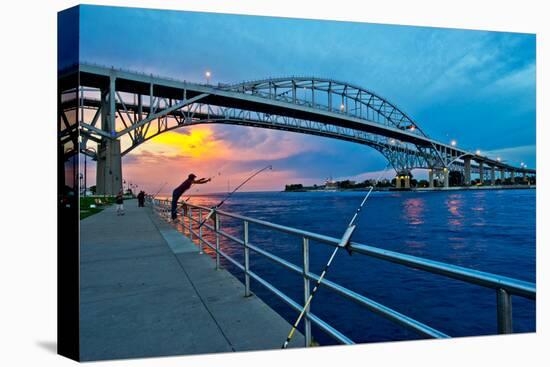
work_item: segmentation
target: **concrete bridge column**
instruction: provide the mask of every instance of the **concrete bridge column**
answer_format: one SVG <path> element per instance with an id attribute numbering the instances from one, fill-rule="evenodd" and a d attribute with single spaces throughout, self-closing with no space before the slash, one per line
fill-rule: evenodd
<path id="1" fill-rule="evenodd" d="M 447 188 L 449 187 L 449 170 L 446 168 L 445 167 L 443 171 L 444 175 L 444 187 Z"/>
<path id="2" fill-rule="evenodd" d="M 410 180 L 411 176 L 410 172 L 404 171 L 402 171 L 397 173 L 396 178 L 396 188 L 402 188 L 409 189 L 410 187 Z"/>
<path id="3" fill-rule="evenodd" d="M 523 181 L 526 183 L 528 183 L 527 175 L 525 171 L 523 173 Z"/>
<path id="4" fill-rule="evenodd" d="M 397 174 L 395 178 L 396 182 L 396 188 L 399 189 L 401 188 L 401 178 L 399 174 Z"/>
<path id="5" fill-rule="evenodd" d="M 501 168 L 500 171 L 500 178 L 503 183 L 505 179 L 505 172 L 504 168 Z"/>
<path id="6" fill-rule="evenodd" d="M 429 186 L 430 188 L 434 188 L 434 174 L 433 169 L 429 169 L 428 171 L 429 177 L 428 176 Z"/>
<path id="7" fill-rule="evenodd" d="M 496 170 L 495 166 L 491 166 L 490 174 L 491 180 L 491 185 L 493 185 L 494 186 L 496 182 Z"/>
<path id="8" fill-rule="evenodd" d="M 107 140 L 99 144 L 98 149 L 98 153 L 96 177 L 96 192 L 100 195 L 116 195 L 122 188 L 122 174 L 121 161 L 120 140 Z"/>
<path id="9" fill-rule="evenodd" d="M 103 138 L 101 143 L 98 145 L 97 160 L 96 183 L 96 193 L 102 195 L 116 195 L 119 191 L 123 189 L 122 180 L 121 153 L 120 140 L 114 139 Z M 116 111 L 115 90 L 115 84 L 116 78 L 111 75 L 108 89 L 101 90 L 101 129 L 106 132 L 114 132 L 116 128 L 115 115 Z"/>
<path id="10" fill-rule="evenodd" d="M 471 184 L 471 158 L 464 158 L 464 183 L 467 187 L 468 186 Z"/>
<path id="11" fill-rule="evenodd" d="M 404 188 L 409 189 L 410 187 L 410 176 L 411 175 L 407 174 L 404 177 Z"/>
<path id="12" fill-rule="evenodd" d="M 515 184 L 515 171 L 511 170 L 510 173 L 511 183 L 514 184 Z"/>
<path id="13" fill-rule="evenodd" d="M 479 163 L 479 170 L 480 180 L 480 184 L 483 185 L 484 181 L 484 168 L 483 163 L 481 160 Z"/>

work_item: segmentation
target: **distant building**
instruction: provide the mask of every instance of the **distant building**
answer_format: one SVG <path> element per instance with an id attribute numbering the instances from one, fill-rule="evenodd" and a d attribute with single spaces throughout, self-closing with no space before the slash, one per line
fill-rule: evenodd
<path id="1" fill-rule="evenodd" d="M 335 181 L 331 179 L 327 179 L 325 182 L 325 189 L 337 189 L 338 187 L 338 183 Z"/>

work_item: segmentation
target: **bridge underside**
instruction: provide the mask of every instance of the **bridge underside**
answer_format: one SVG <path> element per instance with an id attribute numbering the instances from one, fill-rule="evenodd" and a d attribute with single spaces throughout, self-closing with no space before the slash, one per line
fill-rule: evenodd
<path id="1" fill-rule="evenodd" d="M 73 111 L 74 101 L 66 100 L 63 114 L 78 113 L 81 152 L 97 160 L 97 193 L 114 194 L 122 188 L 122 176 L 121 157 L 155 136 L 176 129 L 199 124 L 215 123 L 248 126 L 295 132 L 343 140 L 370 146 L 383 154 L 396 172 L 396 187 L 408 188 L 412 169 L 428 169 L 430 187 L 438 177 L 448 187 L 450 172 L 460 172 L 462 184 L 469 185 L 473 174 L 479 175 L 481 182 L 497 183 L 496 172 L 500 172 L 502 180 L 507 174 L 513 178 L 514 174 L 531 175 L 536 172 L 523 167 L 518 168 L 429 139 L 413 121 L 394 106 L 367 91 L 332 81 L 301 79 L 292 80 L 282 79 L 266 82 L 243 83 L 238 85 L 216 87 L 192 84 L 96 67 L 86 67 L 78 73 L 80 89 L 71 95 L 78 95 L 78 111 Z M 334 99 L 341 101 L 340 108 L 334 106 Z M 74 77 L 74 72 L 67 77 Z M 95 143 L 96 149 L 90 148 Z"/>

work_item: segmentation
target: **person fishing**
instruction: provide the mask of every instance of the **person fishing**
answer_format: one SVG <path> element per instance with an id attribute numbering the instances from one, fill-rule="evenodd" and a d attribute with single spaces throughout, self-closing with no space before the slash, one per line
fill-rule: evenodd
<path id="1" fill-rule="evenodd" d="M 137 196 L 138 200 L 138 207 L 144 207 L 145 195 L 145 193 L 142 189 Z"/>
<path id="2" fill-rule="evenodd" d="M 171 217 L 174 222 L 177 218 L 177 204 L 179 199 L 183 194 L 186 191 L 194 184 L 204 184 L 210 182 L 212 178 L 203 178 L 196 180 L 196 176 L 192 172 L 185 181 L 173 190 L 172 196 L 171 211 Z"/>

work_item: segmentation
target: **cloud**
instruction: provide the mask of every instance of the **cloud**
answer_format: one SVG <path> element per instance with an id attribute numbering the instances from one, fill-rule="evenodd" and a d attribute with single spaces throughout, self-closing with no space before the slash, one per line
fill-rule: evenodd
<path id="1" fill-rule="evenodd" d="M 536 145 L 526 145 L 496 149 L 488 151 L 484 151 L 483 154 L 494 157 L 499 157 L 505 162 L 514 165 L 519 166 L 520 163 L 529 161 L 534 163 L 536 166 Z"/>

